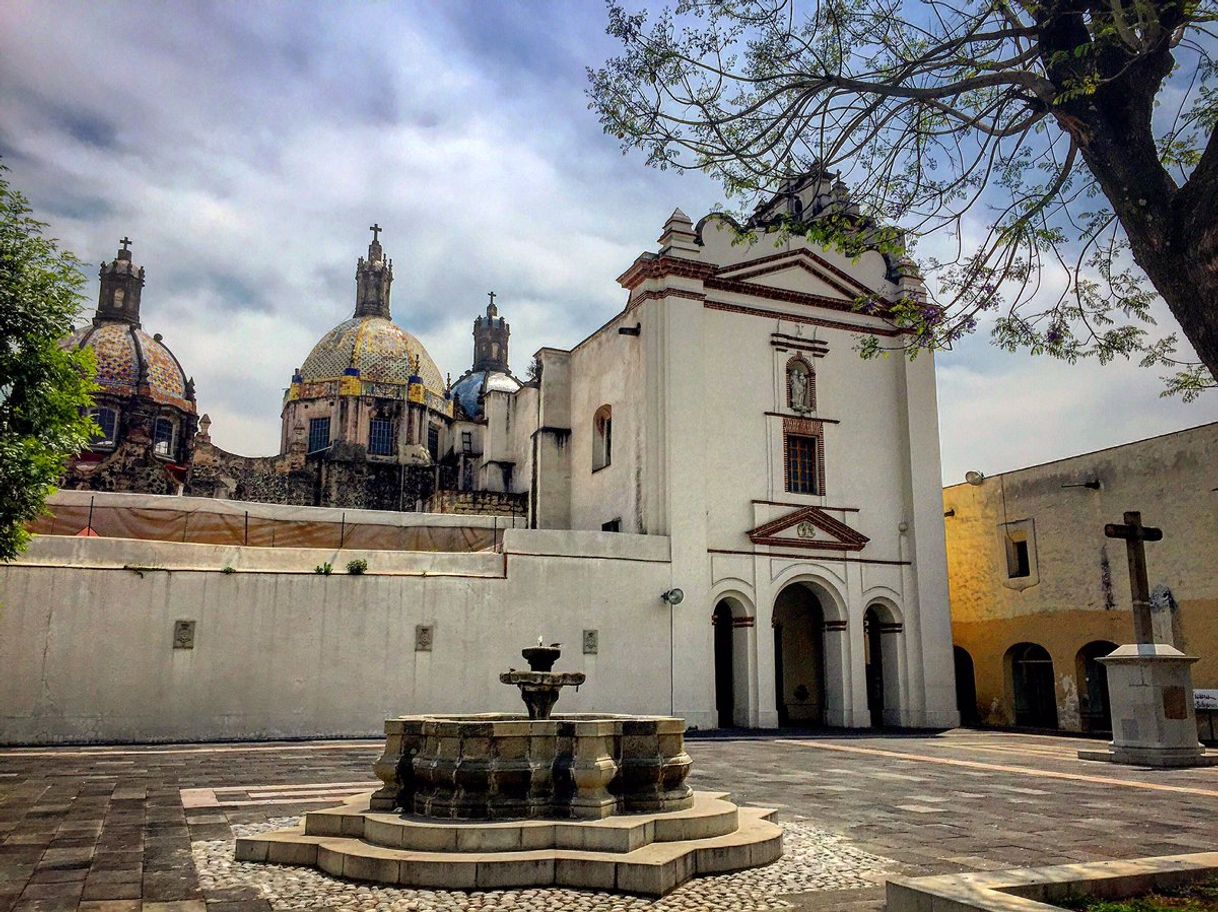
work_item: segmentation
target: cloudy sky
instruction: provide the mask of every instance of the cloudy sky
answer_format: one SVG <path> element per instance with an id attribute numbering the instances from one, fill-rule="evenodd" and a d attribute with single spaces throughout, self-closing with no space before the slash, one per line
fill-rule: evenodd
<path id="1" fill-rule="evenodd" d="M 143 302 L 144 327 L 162 334 L 197 382 L 200 409 L 211 414 L 213 438 L 223 447 L 252 456 L 276 451 L 281 391 L 318 337 L 353 309 L 355 258 L 364 253 L 373 220 L 395 265 L 394 319 L 421 338 L 442 370 L 459 376 L 471 358 L 470 322 L 493 289 L 513 328 L 512 367 L 521 374 L 538 346 L 572 346 L 622 307 L 624 293 L 613 280 L 643 249 L 652 249 L 666 215 L 678 204 L 696 218 L 723 197 L 705 177 L 649 171 L 638 155 L 623 156 L 586 108 L 584 69 L 613 53 L 600 2 L 473 2 L 326 4 L 57 3 L 8 1 L 0 5 L 0 154 L 52 234 L 89 264 L 113 257 L 117 239 L 127 233 L 148 276 Z M 1218 419 L 1218 394 L 1191 405 L 1160 398 L 1158 377 L 1129 364 L 1075 366 L 997 351 L 981 335 L 938 359 L 944 480 L 958 481 L 969 467 L 993 473 Z M 96 295 L 95 267 L 90 269 L 89 296 Z"/>

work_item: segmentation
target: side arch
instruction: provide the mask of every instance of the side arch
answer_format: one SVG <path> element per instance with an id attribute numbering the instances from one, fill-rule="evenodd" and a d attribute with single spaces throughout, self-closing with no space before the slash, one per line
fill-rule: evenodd
<path id="1" fill-rule="evenodd" d="M 714 680 L 716 713 L 719 727 L 752 727 L 757 723 L 757 688 L 756 683 L 757 653 L 755 624 L 757 611 L 751 598 L 737 589 L 725 588 L 716 594 L 711 618 L 714 631 Z"/>

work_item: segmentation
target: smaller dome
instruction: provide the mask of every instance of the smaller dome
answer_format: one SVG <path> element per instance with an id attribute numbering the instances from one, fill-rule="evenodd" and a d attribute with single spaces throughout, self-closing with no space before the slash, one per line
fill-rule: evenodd
<path id="1" fill-rule="evenodd" d="M 496 391 L 514 393 L 524 385 L 510 374 L 498 371 L 471 371 L 458 380 L 452 387 L 452 396 L 460 405 L 465 414 L 472 418 L 480 418 L 483 414 L 482 396 L 487 392 Z"/>
<path id="2" fill-rule="evenodd" d="M 77 330 L 62 344 L 75 351 L 88 346 L 93 351 L 96 363 L 96 382 L 104 393 L 121 397 L 133 397 L 140 394 L 142 364 L 149 398 L 158 403 L 173 406 L 192 414 L 196 409 L 187 379 L 177 359 L 163 343 L 134 325 L 118 322 L 107 322 L 97 326 L 90 325 Z"/>

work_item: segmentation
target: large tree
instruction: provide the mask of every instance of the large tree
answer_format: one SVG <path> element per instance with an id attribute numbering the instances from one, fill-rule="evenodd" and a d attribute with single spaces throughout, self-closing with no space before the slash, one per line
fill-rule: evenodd
<path id="1" fill-rule="evenodd" d="M 894 247 L 934 232 L 951 237 L 957 253 L 925 260 L 935 298 L 929 306 L 903 301 L 894 315 L 909 326 L 911 346 L 947 346 L 988 317 L 998 344 L 1064 357 L 1138 355 L 1144 363 L 1168 366 L 1168 389 L 1191 398 L 1218 379 L 1218 87 L 1215 83 L 1214 0 L 764 0 L 684 0 L 652 19 L 609 0 L 609 33 L 623 45 L 622 53 L 589 73 L 591 102 L 607 131 L 660 167 L 702 169 L 721 179 L 732 194 L 759 199 L 808 172 L 844 178 L 860 207 L 811 224 L 794 219 L 785 228 L 849 248 L 876 219 L 900 226 Z M 1201 360 L 1180 360 L 1174 335 L 1147 332 L 1157 291 Z"/>
<path id="2" fill-rule="evenodd" d="M 92 390 L 93 363 L 90 352 L 68 352 L 58 345 L 71 330 L 80 305 L 83 278 L 72 255 L 58 249 L 56 241 L 43 236 L 44 225 L 33 218 L 25 198 L 11 187 L 6 177 L 7 168 L 0 164 L 0 560 L 12 560 L 29 539 L 24 525 L 38 515 L 62 473 L 67 458 L 87 445 L 95 426 L 85 413 Z"/>

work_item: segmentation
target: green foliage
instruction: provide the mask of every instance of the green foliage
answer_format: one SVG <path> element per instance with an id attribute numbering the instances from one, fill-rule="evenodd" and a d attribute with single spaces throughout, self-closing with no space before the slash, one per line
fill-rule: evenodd
<path id="1" fill-rule="evenodd" d="M 1138 896 L 1122 899 L 1099 899 L 1085 895 L 1073 895 L 1057 902 L 1061 907 L 1079 912 L 1218 912 L 1218 881 L 1210 880 L 1199 883 L 1164 889 Z"/>
<path id="2" fill-rule="evenodd" d="M 96 427 L 84 412 L 92 401 L 94 367 L 91 352 L 67 352 L 58 345 L 69 333 L 80 308 L 83 278 L 75 258 L 42 233 L 46 226 L 33 218 L 25 197 L 9 185 L 6 167 L 0 163 L 0 560 L 12 560 L 25 546 L 29 537 L 24 525 L 43 513 L 44 503 L 64 471 L 67 459 L 87 446 Z"/>
<path id="3" fill-rule="evenodd" d="M 332 574 L 333 570 L 333 566 L 329 561 L 315 567 L 313 571 L 315 574 L 328 576 Z"/>
<path id="4" fill-rule="evenodd" d="M 888 316 L 908 331 L 898 341 L 863 340 L 864 356 L 882 356 L 894 344 L 909 353 L 950 347 L 966 334 L 987 327 L 996 345 L 1064 359 L 1138 357 L 1145 366 L 1167 368 L 1166 393 L 1192 398 L 1215 385 L 1218 354 L 1206 340 L 1218 333 L 1218 281 L 1180 286 L 1181 264 L 1212 261 L 1216 251 L 1199 247 L 1218 232 L 1218 40 L 1212 32 L 1218 0 L 1101 0 L 1081 6 L 1060 0 L 960 4 L 942 0 L 683 0 L 656 12 L 635 12 L 619 0 L 608 0 L 608 30 L 621 52 L 588 73 L 590 106 L 625 151 L 639 150 L 653 167 L 704 171 L 719 180 L 738 206 L 731 214 L 748 241 L 776 228 L 779 242 L 794 235 L 853 257 L 870 248 L 898 261 L 913 252 L 918 239 L 934 235 L 937 255 L 922 258 L 929 295 L 898 301 Z M 851 186 L 850 203 L 814 213 L 759 217 L 762 207 L 807 174 Z M 1152 312 L 1161 295 L 1205 361 L 1177 360 L 1177 335 L 1155 333 Z"/>
<path id="5" fill-rule="evenodd" d="M 347 573 L 353 575 L 363 575 L 368 570 L 368 562 L 363 559 L 355 559 L 348 562 L 346 566 Z"/>
<path id="6" fill-rule="evenodd" d="M 235 574 L 237 572 L 236 569 L 229 565 L 227 565 L 221 569 L 220 573 L 227 575 Z"/>

